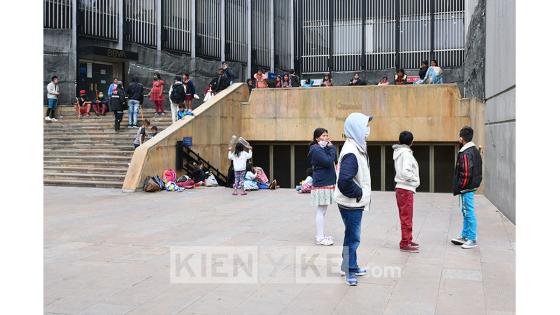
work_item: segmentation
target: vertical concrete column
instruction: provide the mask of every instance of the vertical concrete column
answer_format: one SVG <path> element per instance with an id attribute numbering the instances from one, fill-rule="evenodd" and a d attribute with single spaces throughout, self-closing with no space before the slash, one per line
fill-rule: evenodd
<path id="1" fill-rule="evenodd" d="M 252 50 L 251 29 L 251 23 L 252 25 L 251 14 L 252 9 L 251 6 L 251 0 L 247 0 L 247 32 L 247 76 L 249 79 L 252 78 L 252 71 L 251 67 L 252 63 L 252 55 L 251 50 Z"/>
<path id="2" fill-rule="evenodd" d="M 380 186 L 381 191 L 385 191 L 386 189 L 385 181 L 386 173 L 386 168 L 385 157 L 386 159 L 385 146 L 383 145 L 381 145 L 381 152 L 380 157 L 381 161 L 380 165 L 381 165 L 381 188 Z"/>
<path id="3" fill-rule="evenodd" d="M 294 29 L 293 25 L 294 21 L 294 0 L 290 0 L 289 3 L 289 15 L 290 35 L 290 69 L 294 69 L 295 44 Z"/>
<path id="4" fill-rule="evenodd" d="M 430 145 L 429 148 L 429 192 L 434 192 L 435 190 L 435 154 L 434 145 Z"/>
<path id="5" fill-rule="evenodd" d="M 274 63 L 275 50 L 274 43 L 274 0 L 269 0 L 269 11 L 270 17 L 269 15 L 270 31 L 270 71 L 274 73 L 275 64 Z"/>
<path id="6" fill-rule="evenodd" d="M 295 186 L 295 147 L 292 143 L 290 146 L 290 188 L 296 187 Z"/>
<path id="7" fill-rule="evenodd" d="M 69 70 L 68 72 L 69 78 L 66 79 L 69 81 L 73 78 L 74 80 L 74 89 L 77 96 L 78 88 L 78 70 L 79 66 L 78 49 L 78 27 L 77 29 L 78 21 L 77 17 L 78 7 L 78 0 L 72 0 L 72 31 L 71 48 L 71 52 L 69 58 Z M 71 97 L 62 95 L 66 99 L 71 100 Z"/>
<path id="8" fill-rule="evenodd" d="M 190 19 L 191 23 L 191 58 L 194 59 L 196 58 L 196 33 L 197 35 L 196 28 L 196 0 L 190 0 L 190 6 L 191 4 L 190 11 L 191 15 Z"/>
<path id="9" fill-rule="evenodd" d="M 220 26 L 221 52 L 221 60 L 222 62 L 226 60 L 225 51 L 226 44 L 225 23 L 225 0 L 221 0 L 220 3 Z"/>
<path id="10" fill-rule="evenodd" d="M 269 156 L 270 174 L 270 179 L 274 179 L 274 160 L 273 145 L 269 145 Z"/>
<path id="11" fill-rule="evenodd" d="M 156 67 L 159 69 L 161 66 L 161 61 L 162 39 L 162 8 L 161 1 L 163 0 L 157 0 L 156 3 L 156 13 L 155 11 L 156 17 Z"/>
<path id="12" fill-rule="evenodd" d="M 117 49 L 121 49 L 122 50 L 124 46 L 124 0 L 118 0 L 118 40 Z"/>

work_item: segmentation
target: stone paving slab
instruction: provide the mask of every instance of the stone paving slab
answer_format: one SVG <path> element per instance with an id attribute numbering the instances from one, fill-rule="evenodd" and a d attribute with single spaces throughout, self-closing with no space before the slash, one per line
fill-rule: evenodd
<path id="1" fill-rule="evenodd" d="M 332 259 L 318 260 L 318 266 L 328 266 L 329 262 L 341 263 L 337 247 L 326 248 L 314 246 L 314 210 L 309 205 L 310 196 L 285 189 L 251 192 L 246 196 L 233 196 L 226 188 L 205 188 L 173 193 L 168 192 L 123 194 L 119 189 L 45 187 L 44 246 L 44 309 L 47 314 L 355 314 L 445 314 L 482 314 L 491 315 L 515 313 L 515 228 L 482 194 L 474 197 L 479 223 L 479 249 L 464 250 L 449 243 L 449 239 L 458 235 L 462 222 L 458 199 L 450 194 L 419 193 L 415 195 L 414 239 L 421 244 L 421 252 L 416 254 L 399 252 L 400 226 L 393 192 L 373 192 L 373 210 L 364 214 L 362 224 L 362 238 L 358 254 L 359 265 L 370 268 L 370 275 L 361 278 L 357 288 L 344 285 L 344 278 L 336 274 L 317 279 L 325 283 L 312 283 L 309 278 L 297 276 L 301 267 L 296 248 L 325 255 L 330 252 L 336 253 Z M 258 249 L 259 273 L 254 283 L 172 283 L 172 250 L 178 246 L 199 246 L 227 248 L 245 247 Z M 334 237 L 335 246 L 340 246 L 343 238 L 343 226 L 336 206 L 329 206 L 326 219 L 326 232 Z M 278 261 L 263 259 L 282 253 L 293 253 Z M 227 268 L 236 265 L 228 260 L 222 267 Z M 389 274 L 397 269 L 399 274 Z"/>

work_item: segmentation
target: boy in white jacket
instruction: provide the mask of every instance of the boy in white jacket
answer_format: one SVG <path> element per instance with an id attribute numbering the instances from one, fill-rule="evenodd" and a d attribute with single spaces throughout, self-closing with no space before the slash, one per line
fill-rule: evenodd
<path id="1" fill-rule="evenodd" d="M 416 190 L 420 183 L 419 174 L 419 168 L 416 160 L 410 147 L 413 142 L 413 134 L 409 131 L 404 131 L 400 133 L 398 145 L 393 145 L 394 152 L 393 157 L 396 172 L 395 176 L 397 205 L 398 205 L 401 224 L 401 230 L 402 236 L 400 244 L 401 251 L 418 253 L 419 245 L 412 241 L 413 197 Z"/>

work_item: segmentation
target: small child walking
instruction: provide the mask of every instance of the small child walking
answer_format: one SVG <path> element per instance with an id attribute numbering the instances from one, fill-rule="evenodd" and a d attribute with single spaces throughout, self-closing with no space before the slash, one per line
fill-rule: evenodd
<path id="1" fill-rule="evenodd" d="M 474 209 L 474 193 L 478 188 L 482 181 L 482 159 L 479 151 L 476 146 L 472 141 L 474 134 L 472 127 L 466 126 L 461 129 L 459 133 L 459 142 L 462 146 L 458 153 L 454 172 L 453 187 L 453 195 L 460 195 L 461 209 L 464 218 L 462 232 L 460 236 L 451 240 L 454 245 L 460 245 L 464 249 L 469 249 L 477 247 L 477 221 Z"/>
<path id="2" fill-rule="evenodd" d="M 413 203 L 416 190 L 420 183 L 419 174 L 419 167 L 417 162 L 413 155 L 413 151 L 410 148 L 413 142 L 413 134 L 409 131 L 402 131 L 399 136 L 399 144 L 392 147 L 394 151 L 393 156 L 395 171 L 396 197 L 401 225 L 401 232 L 400 251 L 417 253 L 419 245 L 412 241 L 413 219 Z"/>
<path id="3" fill-rule="evenodd" d="M 237 196 L 240 189 L 242 196 L 247 194 L 244 189 L 244 182 L 247 165 L 247 160 L 252 159 L 252 152 L 251 147 L 248 147 L 248 152 L 244 151 L 247 149 L 241 143 L 237 143 L 234 152 L 232 152 L 232 147 L 228 147 L 228 159 L 233 161 L 233 167 L 235 180 L 234 181 L 233 188 L 234 190 L 232 194 Z"/>

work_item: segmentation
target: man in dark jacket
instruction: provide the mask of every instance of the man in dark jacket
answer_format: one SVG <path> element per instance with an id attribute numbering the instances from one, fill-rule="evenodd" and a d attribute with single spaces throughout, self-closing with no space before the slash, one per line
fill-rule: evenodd
<path id="1" fill-rule="evenodd" d="M 109 106 L 110 104 L 110 110 L 114 112 L 115 118 L 115 122 L 114 127 L 115 131 L 120 131 L 120 123 L 122 120 L 126 102 L 125 96 L 125 92 L 122 85 L 122 81 L 118 81 L 117 88 L 112 90 L 112 94 L 110 97 Z"/>
<path id="2" fill-rule="evenodd" d="M 131 82 L 128 86 L 126 90 L 126 94 L 128 97 L 128 128 L 138 128 L 138 114 L 139 108 L 143 102 L 144 97 L 143 94 L 144 88 L 142 84 L 137 81 L 139 80 L 135 77 L 133 77 Z"/>
<path id="3" fill-rule="evenodd" d="M 222 62 L 222 68 L 224 71 L 224 73 L 227 77 L 229 81 L 228 86 L 231 85 L 236 78 L 235 74 L 233 72 L 229 66 L 227 62 Z"/>
<path id="4" fill-rule="evenodd" d="M 291 69 L 290 72 L 289 77 L 291 84 L 292 87 L 299 87 L 301 86 L 300 77 L 295 74 L 295 70 L 293 69 Z"/>
<path id="5" fill-rule="evenodd" d="M 477 247 L 477 221 L 474 209 L 474 193 L 480 185 L 482 180 L 482 159 L 479 151 L 476 146 L 472 141 L 474 134 L 473 128 L 467 126 L 461 129 L 459 135 L 459 142 L 462 146 L 458 154 L 454 173 L 453 186 L 453 195 L 460 195 L 461 203 L 461 209 L 464 217 L 462 235 L 451 240 L 454 245 L 460 245 L 465 249 Z"/>
<path id="6" fill-rule="evenodd" d="M 228 77 L 225 73 L 223 69 L 220 68 L 218 72 L 218 76 L 216 80 L 215 87 L 213 87 L 213 91 L 214 90 L 216 94 L 227 88 L 229 85 L 230 81 Z"/>

